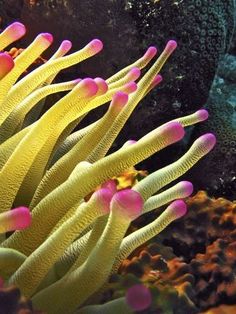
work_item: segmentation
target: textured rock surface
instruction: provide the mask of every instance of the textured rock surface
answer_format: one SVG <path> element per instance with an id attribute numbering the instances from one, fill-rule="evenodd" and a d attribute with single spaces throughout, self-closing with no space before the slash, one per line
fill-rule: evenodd
<path id="1" fill-rule="evenodd" d="M 188 174 L 190 179 L 192 176 L 200 178 L 198 180 L 201 187 L 206 187 L 213 195 L 224 196 L 233 200 L 236 199 L 236 56 L 230 54 L 226 54 L 219 64 L 218 71 L 212 86 L 206 106 L 209 112 L 210 117 L 206 124 L 199 125 L 196 129 L 195 135 L 208 131 L 209 129 L 216 134 L 218 144 L 210 155 L 205 158 L 203 168 L 199 167 Z M 203 175 L 207 172 L 207 176 Z"/>

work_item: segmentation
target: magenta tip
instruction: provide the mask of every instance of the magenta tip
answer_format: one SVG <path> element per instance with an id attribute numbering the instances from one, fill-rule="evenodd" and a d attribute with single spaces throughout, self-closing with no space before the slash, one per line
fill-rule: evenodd
<path id="1" fill-rule="evenodd" d="M 146 309 L 150 306 L 152 302 L 152 298 L 150 290 L 145 286 L 142 284 L 136 284 L 128 289 L 126 293 L 126 301 L 127 303 L 133 311 L 142 311 Z"/>
<path id="2" fill-rule="evenodd" d="M 53 38 L 52 34 L 48 33 L 42 33 L 38 36 L 41 36 L 45 39 L 51 44 L 53 42 Z"/>
<path id="3" fill-rule="evenodd" d="M 187 197 L 191 195 L 193 192 L 193 184 L 191 182 L 187 181 L 183 181 L 178 184 L 182 187 L 180 188 L 183 189 L 183 197 Z"/>
<path id="4" fill-rule="evenodd" d="M 78 78 L 73 81 L 77 84 L 81 82 L 83 80 L 80 78 Z"/>
<path id="5" fill-rule="evenodd" d="M 25 25 L 21 24 L 23 23 L 17 22 L 15 22 L 10 25 L 9 25 L 7 29 L 9 29 L 13 35 L 14 35 L 15 39 L 19 39 L 20 38 L 24 35 L 25 35 L 26 31 Z"/>
<path id="6" fill-rule="evenodd" d="M 99 77 L 95 78 L 94 80 L 98 86 L 98 89 L 99 95 L 102 95 L 106 93 L 108 89 L 108 85 L 105 80 Z"/>
<path id="7" fill-rule="evenodd" d="M 155 79 L 156 79 L 156 80 L 158 83 L 162 81 L 163 79 L 162 75 L 160 74 L 158 74 Z"/>
<path id="8" fill-rule="evenodd" d="M 171 138 L 171 142 L 175 142 L 182 139 L 184 137 L 185 131 L 181 124 L 180 123 L 175 121 L 170 121 L 172 122 L 169 122 L 164 125 L 163 126 L 163 130 L 166 134 L 167 132 L 166 136 L 170 136 Z"/>
<path id="9" fill-rule="evenodd" d="M 91 48 L 93 52 L 93 53 L 97 53 L 101 51 L 103 49 L 103 45 L 102 41 L 98 39 L 96 39 L 92 40 L 88 45 L 89 45 L 89 48 Z"/>
<path id="10" fill-rule="evenodd" d="M 11 210 L 12 218 L 13 216 L 15 220 L 14 225 L 14 229 L 17 230 L 25 229 L 27 227 L 31 224 L 31 220 L 32 220 L 31 214 L 28 208 L 23 206 Z"/>
<path id="11" fill-rule="evenodd" d="M 182 200 L 176 200 L 171 203 L 167 209 L 173 216 L 174 214 L 174 218 L 177 219 L 183 216 L 187 213 L 187 207 L 186 203 Z"/>
<path id="12" fill-rule="evenodd" d="M 93 79 L 89 78 L 86 78 L 82 80 L 77 86 L 81 87 L 82 85 L 84 89 L 85 87 L 86 93 L 86 97 L 90 97 L 94 96 L 97 92 L 98 91 L 98 87 L 96 83 Z"/>
<path id="13" fill-rule="evenodd" d="M 111 203 L 112 208 L 113 208 L 121 214 L 132 220 L 136 219 L 141 213 L 143 206 L 143 200 L 140 194 L 137 192 L 133 190 L 129 189 L 123 189 L 125 190 L 118 191 L 113 197 Z"/>
<path id="14" fill-rule="evenodd" d="M 157 53 L 157 48 L 153 46 L 152 46 L 150 47 L 149 47 L 144 55 L 144 58 L 147 59 L 151 60 Z"/>
<path id="15" fill-rule="evenodd" d="M 177 42 L 174 40 L 169 40 L 166 45 L 166 48 L 165 49 L 170 53 L 171 53 L 175 50 L 177 46 Z"/>
<path id="16" fill-rule="evenodd" d="M 126 141 L 122 147 L 123 148 L 127 147 L 131 145 L 133 145 L 138 142 L 134 140 L 129 140 L 127 141 Z"/>
<path id="17" fill-rule="evenodd" d="M 128 75 L 129 75 L 130 79 L 135 80 L 139 78 L 141 74 L 141 72 L 139 68 L 135 67 L 131 69 Z"/>
<path id="18" fill-rule="evenodd" d="M 62 50 L 67 52 L 68 51 L 71 49 L 72 45 L 71 41 L 68 40 L 64 40 L 63 42 L 62 40 L 61 47 Z"/>
<path id="19" fill-rule="evenodd" d="M 205 134 L 198 138 L 197 141 L 199 140 L 199 141 L 203 142 L 204 147 L 207 151 L 208 152 L 212 150 L 216 143 L 216 139 L 215 135 L 211 133 L 206 133 L 208 134 Z"/>
<path id="20" fill-rule="evenodd" d="M 138 86 L 137 85 L 136 83 L 132 81 L 133 82 L 130 82 L 124 85 L 124 87 L 125 91 L 129 94 L 134 92 L 136 91 Z"/>
<path id="21" fill-rule="evenodd" d="M 124 144 L 127 145 L 132 145 L 138 142 L 135 140 L 129 139 L 131 140 L 129 140 Z"/>
<path id="22" fill-rule="evenodd" d="M 0 62 L 1 66 L 0 71 L 0 79 L 1 79 L 8 73 L 9 73 L 14 66 L 14 62 L 11 56 L 6 53 L 0 53 Z"/>
<path id="23" fill-rule="evenodd" d="M 196 113 L 198 116 L 200 120 L 200 121 L 204 121 L 207 120 L 209 115 L 207 110 L 203 109 L 201 109 L 196 112 Z"/>
<path id="24" fill-rule="evenodd" d="M 113 195 L 114 195 L 117 190 L 117 187 L 115 181 L 111 179 L 112 180 L 109 180 L 103 183 L 101 187 L 104 188 L 110 189 Z"/>
<path id="25" fill-rule="evenodd" d="M 159 84 L 163 79 L 163 78 L 159 73 L 158 76 L 157 74 L 153 80 L 152 84 L 155 86 Z"/>
<path id="26" fill-rule="evenodd" d="M 114 105 L 116 106 L 123 107 L 128 101 L 128 94 L 121 91 L 119 91 L 115 93 L 112 99 L 112 103 L 113 107 Z"/>
<path id="27" fill-rule="evenodd" d="M 93 197 L 94 197 L 98 198 L 98 202 L 102 204 L 102 211 L 104 214 L 109 213 L 110 209 L 110 203 L 114 193 L 113 193 L 111 189 L 107 188 L 102 188 L 94 192 Z"/>

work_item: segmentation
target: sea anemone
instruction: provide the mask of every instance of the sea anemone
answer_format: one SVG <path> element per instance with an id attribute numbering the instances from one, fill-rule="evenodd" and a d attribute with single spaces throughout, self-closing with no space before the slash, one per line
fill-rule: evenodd
<path id="1" fill-rule="evenodd" d="M 72 81 L 52 84 L 55 77 L 61 70 L 84 60 L 98 53 L 102 48 L 102 42 L 96 38 L 80 50 L 66 56 L 71 47 L 70 41 L 63 41 L 60 47 L 48 61 L 22 77 L 22 75 L 28 68 L 53 42 L 52 34 L 44 33 L 37 36 L 33 42 L 14 59 L 6 51 L 0 54 L 1 67 L 0 96 L 0 205 L 1 213 L 0 220 L 2 232 L 23 228 L 29 225 L 31 219 L 22 217 L 25 208 L 10 210 L 16 206 L 28 206 L 32 216 L 32 222 L 28 228 L 3 237 L 0 247 L 1 275 L 4 279 L 5 286 L 16 285 L 26 297 L 31 298 L 35 308 L 51 313 L 70 313 L 80 307 L 106 284 L 110 274 L 116 272 L 120 264 L 133 250 L 158 233 L 173 221 L 186 214 L 186 204 L 181 199 L 192 194 L 192 183 L 183 181 L 163 191 L 165 186 L 182 175 L 215 146 L 215 138 L 213 134 L 206 134 L 197 139 L 190 148 L 179 160 L 149 175 L 132 187 L 118 190 L 112 178 L 118 176 L 149 156 L 169 145 L 182 139 L 184 135 L 184 127 L 203 121 L 209 116 L 205 110 L 200 110 L 188 116 L 171 121 L 152 131 L 137 141 L 129 141 L 116 152 L 108 154 L 110 147 L 132 112 L 145 95 L 162 80 L 159 72 L 176 47 L 176 41 L 169 40 L 164 50 L 140 80 L 141 69 L 147 66 L 157 53 L 156 47 L 150 47 L 141 58 L 107 79 L 95 78 L 76 79 Z M 174 200 L 162 214 L 151 223 L 133 233 L 125 235 L 130 223 L 139 216 Z M 0 49 L 2 50 L 25 34 L 25 26 L 17 22 L 12 24 L 0 34 Z M 45 96 L 62 91 L 69 91 L 36 121 L 30 110 L 42 105 Z M 105 115 L 97 121 L 84 128 L 78 128 L 80 122 L 91 110 L 111 102 Z M 78 130 L 72 133 L 76 126 Z M 19 210 L 21 215 L 17 216 Z"/>

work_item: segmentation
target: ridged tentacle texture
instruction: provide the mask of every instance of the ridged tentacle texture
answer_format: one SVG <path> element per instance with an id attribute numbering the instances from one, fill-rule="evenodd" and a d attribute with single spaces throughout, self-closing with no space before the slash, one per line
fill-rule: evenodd
<path id="1" fill-rule="evenodd" d="M 72 313 L 101 288 L 106 284 L 111 273 L 117 270 L 121 261 L 137 247 L 158 233 L 174 220 L 185 214 L 186 206 L 183 200 L 174 200 L 188 197 L 192 192 L 192 186 L 190 182 L 183 181 L 163 191 L 165 186 L 183 174 L 212 149 L 215 143 L 215 137 L 211 134 L 202 135 L 180 159 L 146 177 L 131 188 L 118 191 L 112 178 L 121 174 L 153 154 L 169 145 L 182 139 L 184 135 L 184 127 L 198 123 L 208 118 L 207 110 L 200 110 L 188 116 L 175 119 L 155 129 L 137 141 L 129 141 L 116 152 L 109 154 L 109 149 L 126 122 L 143 97 L 163 80 L 159 72 L 176 47 L 176 41 L 170 40 L 163 51 L 153 64 L 140 79 L 141 69 L 147 66 L 157 53 L 156 47 L 150 47 L 140 59 L 105 80 L 101 78 L 76 78 L 71 82 L 52 83 L 56 75 L 62 70 L 97 54 L 102 48 L 102 42 L 96 38 L 79 51 L 66 55 L 72 46 L 69 41 L 63 41 L 61 45 L 50 59 L 34 70 L 25 75 L 25 70 L 49 47 L 53 39 L 51 34 L 45 33 L 38 35 L 33 42 L 14 59 L 3 49 L 25 34 L 25 26 L 17 22 L 9 26 L 0 36 L 0 137 L 0 230 L 1 234 L 0 257 L 0 277 L 4 278 L 6 284 L 16 284 L 26 296 L 31 297 L 36 307 L 49 313 Z M 141 229 L 126 236 L 126 232 L 131 222 L 139 216 L 170 202 L 172 202 L 156 220 Z M 90 125 L 81 129 L 79 123 L 90 111 L 111 102 L 104 116 Z M 57 101 L 51 108 L 38 118 L 39 113 L 47 95 L 68 90 L 66 95 Z M 128 298 L 122 298 L 117 303 L 118 308 L 128 308 Z M 15 231 L 10 235 L 4 235 L 9 231 Z M 78 131 L 72 133 L 76 126 Z"/>

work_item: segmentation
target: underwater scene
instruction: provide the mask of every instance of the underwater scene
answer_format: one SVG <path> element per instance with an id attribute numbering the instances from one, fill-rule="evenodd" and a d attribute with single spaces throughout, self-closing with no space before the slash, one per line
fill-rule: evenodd
<path id="1" fill-rule="evenodd" d="M 0 0 L 0 314 L 236 314 L 236 0 Z"/>

